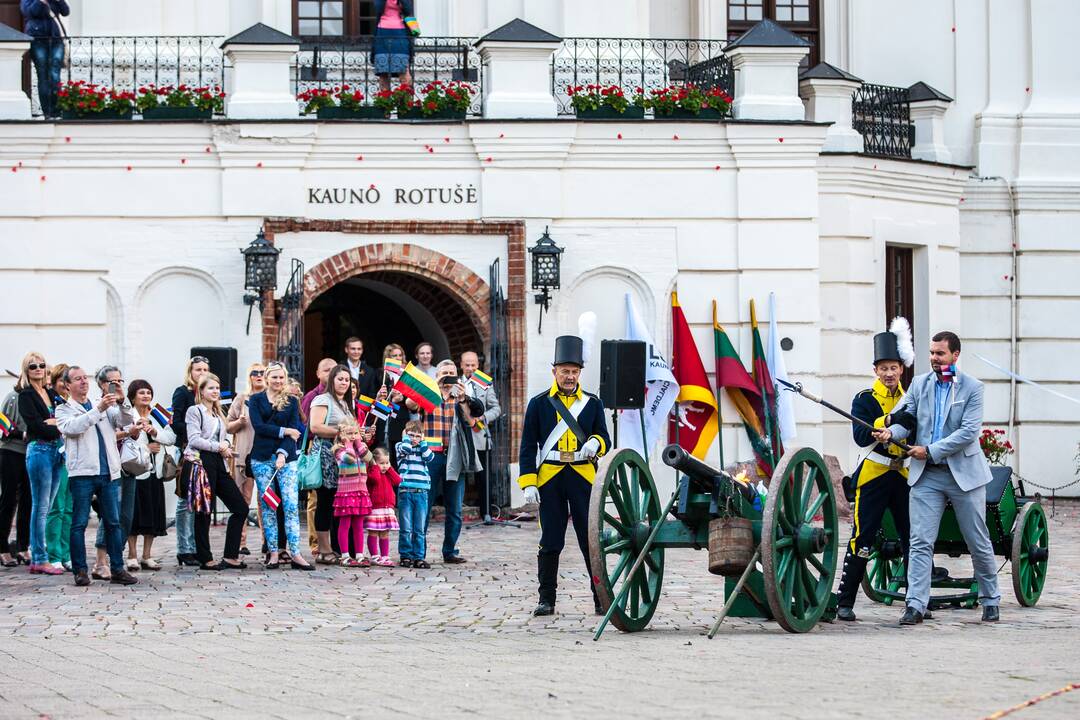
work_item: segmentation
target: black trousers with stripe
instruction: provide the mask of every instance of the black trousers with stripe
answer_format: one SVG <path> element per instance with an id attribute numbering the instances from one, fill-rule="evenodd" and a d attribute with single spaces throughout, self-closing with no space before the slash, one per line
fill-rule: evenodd
<path id="1" fill-rule="evenodd" d="M 538 551 L 540 601 L 554 604 L 556 599 L 558 558 L 564 547 L 568 520 L 572 520 L 579 547 L 588 570 L 589 564 L 588 533 L 588 514 L 592 485 L 568 464 L 539 489 L 540 497 L 539 516 L 541 528 L 541 536 Z M 590 589 L 595 593 L 590 581 Z"/>
<path id="2" fill-rule="evenodd" d="M 894 521 L 905 558 L 907 558 L 910 529 L 908 502 L 909 487 L 905 478 L 899 472 L 889 471 L 857 488 L 853 514 L 853 524 L 852 537 L 848 544 L 838 596 L 838 606 L 853 607 L 858 589 L 863 577 L 868 556 L 875 544 L 886 509 L 890 512 Z"/>

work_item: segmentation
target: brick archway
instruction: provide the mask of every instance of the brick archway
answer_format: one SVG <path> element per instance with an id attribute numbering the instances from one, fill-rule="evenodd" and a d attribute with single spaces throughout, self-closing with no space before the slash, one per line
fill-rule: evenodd
<path id="1" fill-rule="evenodd" d="M 459 327 L 453 323 L 444 329 L 449 339 L 478 331 L 485 345 L 490 341 L 491 333 L 488 304 L 490 291 L 487 281 L 453 258 L 415 244 L 392 242 L 376 242 L 359 245 L 326 258 L 305 272 L 303 309 L 307 309 L 314 299 L 344 280 L 369 273 L 382 282 L 394 283 L 395 279 L 421 278 L 431 287 L 432 297 L 427 300 L 437 304 L 449 297 L 463 310 L 471 327 Z M 502 400 L 509 419 L 512 442 L 515 448 L 527 399 L 525 344 L 525 230 L 523 222 L 444 221 L 335 221 L 274 218 L 264 222 L 265 235 L 272 244 L 277 233 L 328 232 L 364 235 L 505 235 L 507 240 L 507 330 L 510 354 L 509 397 Z M 276 353 L 278 329 L 277 317 L 280 310 L 275 302 L 266 302 L 262 313 L 264 358 L 271 359 Z M 439 318 L 437 306 L 431 310 Z"/>

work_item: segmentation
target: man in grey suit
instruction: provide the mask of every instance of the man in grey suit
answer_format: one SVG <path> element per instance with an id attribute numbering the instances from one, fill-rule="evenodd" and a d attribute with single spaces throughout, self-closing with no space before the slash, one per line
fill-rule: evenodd
<path id="1" fill-rule="evenodd" d="M 466 392 L 468 396 L 483 403 L 484 411 L 482 415 L 472 416 L 473 443 L 482 459 L 481 463 L 483 468 L 475 474 L 481 496 L 481 518 L 486 519 L 490 513 L 490 498 L 488 494 L 487 475 L 490 465 L 491 437 L 488 429 L 492 423 L 500 417 L 502 412 L 494 386 L 471 381 L 473 373 L 479 369 L 479 360 L 477 352 L 467 351 L 461 354 L 461 370 L 466 382 Z"/>
<path id="2" fill-rule="evenodd" d="M 907 453 L 912 459 L 909 471 L 909 510 L 911 527 L 906 607 L 900 625 L 915 625 L 928 616 L 933 550 L 946 501 L 951 502 L 961 531 L 969 550 L 979 588 L 979 603 L 983 606 L 982 621 L 995 623 L 999 618 L 1000 596 L 997 579 L 997 565 L 985 520 L 986 505 L 985 486 L 991 479 L 990 469 L 978 443 L 983 417 L 983 384 L 973 377 L 960 374 L 956 368 L 961 348 L 960 338 L 954 333 L 944 330 L 933 336 L 930 346 L 930 360 L 933 372 L 915 377 L 908 393 L 891 415 L 889 428 L 874 432 L 879 441 L 908 438 L 910 422 L 899 423 L 905 416 L 915 419 L 915 443 Z"/>

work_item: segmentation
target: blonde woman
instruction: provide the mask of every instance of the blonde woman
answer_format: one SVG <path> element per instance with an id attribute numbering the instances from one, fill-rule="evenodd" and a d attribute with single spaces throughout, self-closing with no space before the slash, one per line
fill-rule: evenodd
<path id="1" fill-rule="evenodd" d="M 48 367 L 42 354 L 32 352 L 23 357 L 20 375 L 15 387 L 19 394 L 18 403 L 19 413 L 26 425 L 26 438 L 28 442 L 25 459 L 26 467 L 30 481 L 31 501 L 30 543 L 31 557 L 30 572 L 37 574 L 62 574 L 65 570 L 50 564 L 46 547 L 46 521 L 49 510 L 58 492 L 60 483 L 60 469 L 63 463 L 60 434 L 55 417 L 54 398 L 48 388 Z"/>
<path id="2" fill-rule="evenodd" d="M 188 502 L 195 516 L 194 521 L 196 555 L 202 570 L 244 569 L 247 565 L 239 560 L 240 534 L 247 515 L 247 507 L 240 492 L 227 469 L 233 458 L 232 446 L 227 437 L 226 419 L 220 401 L 220 379 L 215 375 L 207 372 L 196 386 L 196 404 L 187 410 L 185 420 L 187 436 L 183 477 L 189 481 Z M 227 523 L 226 536 L 222 562 L 214 563 L 209 541 L 210 511 L 216 499 L 220 499 L 231 513 Z M 201 472 L 205 475 L 209 502 L 205 504 L 206 495 L 192 495 L 200 491 L 198 476 Z"/>
<path id="3" fill-rule="evenodd" d="M 284 511 L 285 533 L 292 569 L 314 570 L 301 553 L 299 534 L 298 495 L 296 464 L 298 457 L 298 443 L 302 435 L 299 400 L 289 392 L 287 369 L 280 362 L 271 362 L 266 366 L 265 377 L 267 388 L 264 392 L 253 394 L 248 401 L 250 419 L 254 432 L 254 440 L 250 453 L 251 463 L 259 495 L 265 541 L 270 551 L 266 567 L 272 569 L 280 567 L 278 548 L 278 529 L 276 512 L 262 501 L 262 496 L 273 481 Z"/>
<path id="4" fill-rule="evenodd" d="M 176 446 L 181 449 L 186 447 L 187 442 L 186 419 L 186 411 L 195 404 L 195 389 L 201 378 L 209 372 L 209 360 L 202 356 L 196 356 L 189 359 L 185 368 L 183 385 L 177 387 L 172 396 L 172 418 L 171 427 L 176 438 Z M 194 529 L 193 518 L 188 508 L 185 485 L 182 477 L 178 477 L 176 487 L 177 499 L 175 513 L 177 544 L 177 561 L 180 566 L 195 566 L 199 564 L 195 556 Z"/>
<path id="5" fill-rule="evenodd" d="M 230 407 L 227 417 L 227 431 L 233 435 L 234 459 L 232 470 L 233 478 L 249 508 L 254 485 L 254 477 L 248 461 L 254 437 L 254 431 L 251 425 L 247 402 L 250 397 L 265 390 L 265 366 L 261 363 L 253 363 L 247 369 L 247 391 L 236 397 Z M 246 521 L 241 534 L 241 555 L 249 555 L 246 533 Z M 260 520 L 261 529 L 261 516 L 257 514 Z"/>

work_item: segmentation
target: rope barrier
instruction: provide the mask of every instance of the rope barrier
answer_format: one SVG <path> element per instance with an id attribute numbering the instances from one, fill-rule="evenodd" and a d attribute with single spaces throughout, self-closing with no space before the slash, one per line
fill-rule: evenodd
<path id="1" fill-rule="evenodd" d="M 1006 709 L 991 714 L 984 717 L 983 720 L 997 720 L 1020 710 L 1034 705 L 1044 701 L 1080 688 L 1080 683 L 1071 683 L 1058 689 L 1030 699 Z"/>

